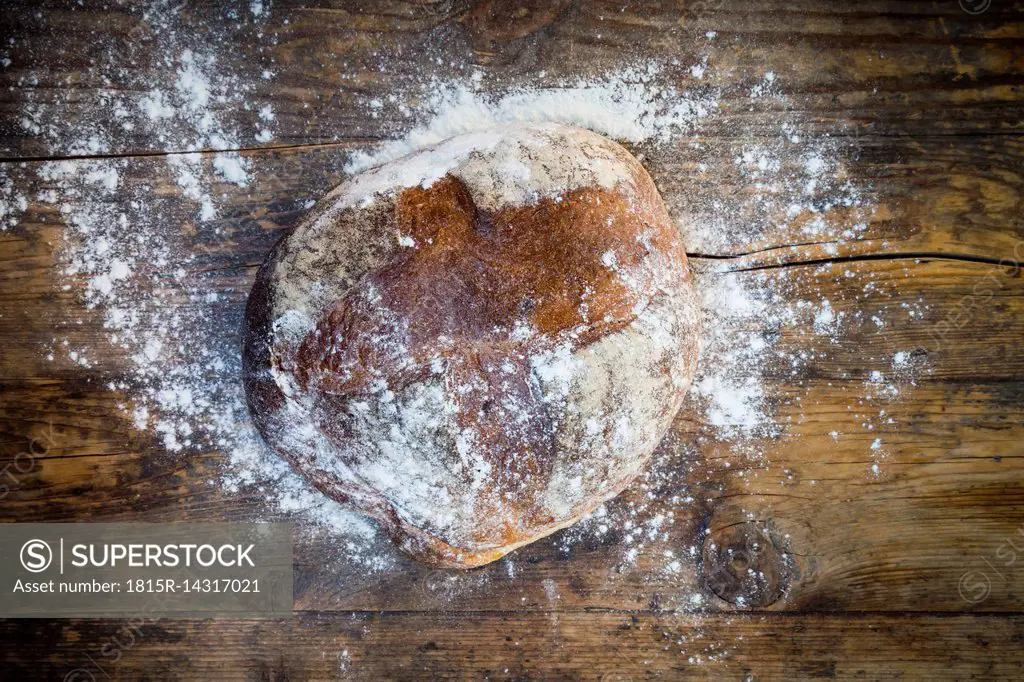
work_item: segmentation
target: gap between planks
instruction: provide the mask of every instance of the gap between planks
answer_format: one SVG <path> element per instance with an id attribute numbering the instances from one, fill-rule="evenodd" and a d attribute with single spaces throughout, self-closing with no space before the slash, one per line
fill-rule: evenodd
<path id="1" fill-rule="evenodd" d="M 360 149 L 367 146 L 385 144 L 395 139 L 368 136 L 351 138 L 342 141 L 318 142 L 218 149 L 173 150 L 169 151 L 145 150 L 88 155 L 0 156 L 0 164 L 40 163 L 62 161 L 89 161 L 96 160 L 165 157 L 194 154 L 209 155 L 228 153 L 253 154 L 265 152 L 296 151 L 337 148 L 348 149 Z M 994 131 L 947 132 L 909 135 L 898 133 L 870 132 L 849 133 L 842 131 L 831 132 L 829 136 L 836 139 L 880 140 L 893 139 L 936 139 L 978 137 L 999 137 L 1024 138 L 1024 131 L 1000 130 Z M 705 135 L 692 137 L 693 141 L 706 141 L 712 139 L 759 139 L 777 137 L 770 134 L 750 133 L 742 135 Z"/>

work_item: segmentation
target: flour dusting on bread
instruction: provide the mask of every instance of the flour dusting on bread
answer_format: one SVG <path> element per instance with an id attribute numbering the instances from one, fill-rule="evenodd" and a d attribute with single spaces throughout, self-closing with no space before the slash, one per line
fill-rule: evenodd
<path id="1" fill-rule="evenodd" d="M 507 126 L 447 141 L 370 171 L 335 189 L 277 248 L 258 278 L 248 316 L 247 387 L 256 422 L 269 442 L 326 494 L 384 520 L 407 552 L 440 565 L 479 565 L 570 523 L 619 491 L 638 474 L 669 426 L 693 377 L 699 334 L 698 306 L 681 242 L 647 173 L 625 149 L 596 134 L 555 124 Z"/>

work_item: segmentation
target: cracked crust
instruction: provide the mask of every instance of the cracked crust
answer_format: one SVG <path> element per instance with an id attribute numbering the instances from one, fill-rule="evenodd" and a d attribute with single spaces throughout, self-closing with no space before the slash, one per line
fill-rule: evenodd
<path id="1" fill-rule="evenodd" d="M 244 351 L 245 386 L 253 418 L 267 442 L 324 493 L 382 521 L 398 545 L 414 557 L 435 565 L 469 567 L 483 564 L 568 525 L 621 491 L 642 469 L 669 426 L 691 381 L 698 349 L 698 311 L 683 246 L 647 173 L 625 149 L 595 134 L 556 125 L 514 126 L 447 141 L 353 179 L 332 191 L 299 227 L 277 245 L 259 272 L 247 306 Z"/>

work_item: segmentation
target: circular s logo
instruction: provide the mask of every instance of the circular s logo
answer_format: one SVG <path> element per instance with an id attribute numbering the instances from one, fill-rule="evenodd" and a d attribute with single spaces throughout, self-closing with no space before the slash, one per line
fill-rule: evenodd
<path id="1" fill-rule="evenodd" d="M 611 671 L 604 674 L 601 678 L 601 682 L 632 682 L 633 678 L 628 674 L 621 671 Z"/>
<path id="2" fill-rule="evenodd" d="M 991 5 L 991 0 L 959 0 L 959 5 L 966 13 L 975 15 L 983 13 L 988 10 Z"/>
<path id="3" fill-rule="evenodd" d="M 52 561 L 52 551 L 48 544 L 42 540 L 34 539 L 28 541 L 21 547 L 20 558 L 22 564 L 25 569 L 33 573 L 38 573 L 47 569 L 50 565 Z"/>
<path id="4" fill-rule="evenodd" d="M 961 576 L 958 585 L 958 590 L 959 594 L 964 601 L 973 604 L 977 604 L 987 599 L 991 591 L 991 582 L 987 574 L 981 571 L 969 571 Z"/>
<path id="5" fill-rule="evenodd" d="M 96 682 L 96 678 L 89 670 L 82 668 L 77 668 L 67 673 L 63 678 L 64 682 Z"/>

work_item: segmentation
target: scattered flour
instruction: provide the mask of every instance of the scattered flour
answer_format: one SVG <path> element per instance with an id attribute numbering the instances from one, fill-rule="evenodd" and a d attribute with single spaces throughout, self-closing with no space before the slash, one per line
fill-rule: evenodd
<path id="1" fill-rule="evenodd" d="M 6 168 L 0 165 L 0 233 L 18 224 L 22 216 L 28 208 L 29 200 L 27 196 L 16 189 L 17 185 Z"/>
<path id="2" fill-rule="evenodd" d="M 112 369 L 111 389 L 125 393 L 125 418 L 154 437 L 172 457 L 212 449 L 226 454 L 222 484 L 229 493 L 247 491 L 267 500 L 267 516 L 296 515 L 331 537 L 349 562 L 370 570 L 385 571 L 401 561 L 371 521 L 345 511 L 314 490 L 263 445 L 250 424 L 240 384 L 237 332 L 241 316 L 239 292 L 215 290 L 202 268 L 204 255 L 191 237 L 164 219 L 168 199 L 155 192 L 156 177 L 137 183 L 139 161 L 132 158 L 94 158 L 143 135 L 156 139 L 167 153 L 165 173 L 192 207 L 200 229 L 217 236 L 220 192 L 241 192 L 262 182 L 257 170 L 238 150 L 253 144 L 233 122 L 233 113 L 249 112 L 257 143 L 271 142 L 279 118 L 270 102 L 257 101 L 258 85 L 233 72 L 216 36 L 192 36 L 178 29 L 178 8 L 163 4 L 142 12 L 162 48 L 171 79 L 160 83 L 134 82 L 122 64 L 96 64 L 96 71 L 119 70 L 126 87 L 105 90 L 97 110 L 72 129 L 64 123 L 74 103 L 30 101 L 17 121 L 23 130 L 45 141 L 53 155 L 90 157 L 43 164 L 38 170 L 39 190 L 35 197 L 19 194 L 7 180 L 13 169 L 0 170 L 0 229 L 14 229 L 32 201 L 57 207 L 67 227 L 59 288 L 74 288 L 85 307 L 103 317 L 108 343 L 123 350 L 124 366 Z M 713 88 L 716 63 L 705 54 L 690 64 L 647 63 L 627 65 L 603 76 L 542 87 L 502 87 L 478 77 L 443 81 L 428 74 L 415 86 L 423 107 L 411 112 L 403 92 L 364 102 L 367 118 L 382 117 L 393 107 L 408 124 L 394 140 L 350 154 L 344 169 L 352 175 L 452 136 L 512 121 L 554 121 L 592 129 L 627 144 L 641 155 L 687 153 L 702 191 L 676 192 L 666 177 L 665 199 L 692 255 L 752 254 L 779 237 L 833 246 L 856 238 L 868 228 L 862 214 L 871 204 L 842 171 L 849 150 L 837 139 L 810 134 L 784 118 L 770 131 L 749 132 L 740 121 L 725 141 L 709 142 L 702 134 L 722 121 L 730 99 L 785 105 L 784 78 L 768 71 L 740 93 Z M 775 416 L 780 399 L 772 395 L 773 376 L 797 376 L 816 356 L 788 348 L 778 340 L 795 329 L 813 330 L 825 347 L 838 346 L 848 331 L 867 323 L 882 334 L 888 321 L 879 316 L 861 321 L 841 312 L 838 301 L 798 301 L 793 276 L 779 270 L 743 271 L 737 259 L 691 258 L 706 317 L 700 371 L 684 410 L 699 425 L 695 442 L 672 442 L 624 497 L 606 504 L 555 538 L 561 551 L 615 538 L 622 570 L 648 570 L 653 579 L 677 581 L 700 556 L 700 535 L 666 553 L 677 524 L 687 524 L 706 494 L 671 476 L 699 476 L 704 446 L 727 443 L 730 456 L 724 467 L 765 467 L 765 444 L 784 435 L 788 427 Z M 896 351 L 865 377 L 861 409 L 879 409 L 865 419 L 865 432 L 893 422 L 885 407 L 914 383 L 923 366 L 910 351 Z M 271 13 L 270 3 L 254 0 L 236 20 L 243 30 L 257 31 Z M 48 351 L 90 368 L 89 350 L 56 338 Z M 885 437 L 871 436 L 872 475 L 884 474 Z M 674 605 L 688 612 L 705 608 L 705 595 L 685 592 Z M 555 356 L 538 369 L 558 380 L 564 369 Z M 689 75 L 691 88 L 665 76 L 669 67 Z M 280 66 L 264 68 L 256 81 L 275 79 Z M 509 167 L 502 173 L 528 181 L 521 168 Z M 615 254 L 606 254 L 605 266 L 616 268 Z M 505 561 L 512 576 L 515 556 Z"/>
<path id="3" fill-rule="evenodd" d="M 683 92 L 657 83 L 661 67 L 654 62 L 643 67 L 634 66 L 593 81 L 579 81 L 559 87 L 541 88 L 521 88 L 496 93 L 480 92 L 474 83 L 433 81 L 426 90 L 431 93 L 424 106 L 424 113 L 430 117 L 400 139 L 385 144 L 375 150 L 355 153 L 346 165 L 347 172 L 357 173 L 405 155 L 417 149 L 457 135 L 485 130 L 501 123 L 556 122 L 593 130 L 618 141 L 668 143 L 677 135 L 695 130 L 700 121 L 713 114 L 719 105 L 717 95 L 712 92 L 697 94 Z"/>

